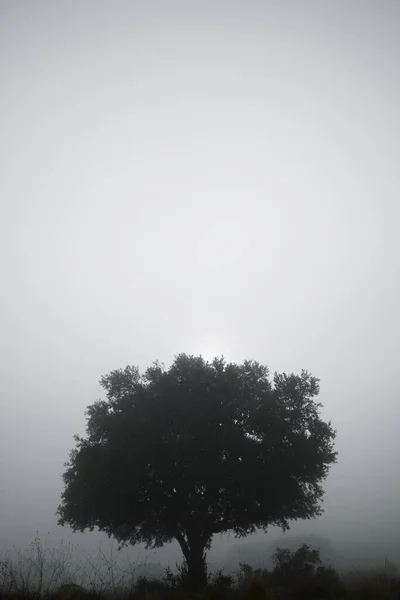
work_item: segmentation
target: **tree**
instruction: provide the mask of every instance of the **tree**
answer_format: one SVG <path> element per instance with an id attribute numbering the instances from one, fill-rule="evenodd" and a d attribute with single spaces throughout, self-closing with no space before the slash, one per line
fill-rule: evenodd
<path id="1" fill-rule="evenodd" d="M 242 364 L 227 363 L 222 356 L 208 363 L 200 356 L 178 354 L 169 370 L 157 361 L 141 375 L 135 366 L 113 371 L 99 381 L 106 392 L 107 400 L 99 400 L 87 408 L 86 437 L 75 436 L 76 445 L 65 465 L 63 500 L 58 508 L 59 524 L 68 524 L 76 531 L 98 529 L 117 539 L 121 545 L 145 542 L 147 548 L 157 548 L 176 539 L 181 547 L 193 587 L 203 587 L 207 581 L 206 551 L 210 549 L 213 535 L 231 531 L 239 538 L 274 524 L 288 530 L 290 520 L 313 518 L 322 513 L 320 502 L 324 492 L 321 485 L 336 457 L 334 450 L 335 430 L 319 416 L 320 405 L 312 399 L 319 394 L 319 380 L 302 370 L 301 375 L 275 374 L 271 383 L 268 369 L 255 361 L 246 361 Z"/>

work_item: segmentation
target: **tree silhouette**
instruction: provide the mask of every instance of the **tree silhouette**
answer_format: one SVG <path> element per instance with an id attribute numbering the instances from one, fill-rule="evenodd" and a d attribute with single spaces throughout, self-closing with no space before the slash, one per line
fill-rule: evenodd
<path id="1" fill-rule="evenodd" d="M 207 580 L 206 557 L 214 534 L 231 531 L 239 538 L 274 524 L 288 530 L 290 520 L 313 518 L 323 512 L 319 503 L 324 493 L 321 485 L 336 457 L 334 450 L 335 430 L 319 416 L 320 405 L 312 399 L 319 394 L 319 380 L 302 370 L 301 375 L 275 374 L 270 382 L 268 369 L 255 361 L 246 361 L 242 364 L 227 363 L 223 357 L 207 362 L 200 356 L 178 354 L 169 370 L 157 361 L 141 375 L 135 366 L 113 371 L 99 381 L 106 392 L 107 400 L 99 400 L 87 408 L 86 437 L 74 436 L 76 444 L 65 467 L 62 501 L 58 508 L 59 524 L 68 524 L 76 531 L 98 528 L 124 545 L 144 542 L 147 548 L 157 548 L 175 539 L 181 547 L 193 587 L 203 587 Z"/>

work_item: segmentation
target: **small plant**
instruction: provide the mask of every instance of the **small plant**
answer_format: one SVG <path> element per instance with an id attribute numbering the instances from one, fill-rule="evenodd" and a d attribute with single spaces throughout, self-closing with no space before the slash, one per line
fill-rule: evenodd
<path id="1" fill-rule="evenodd" d="M 240 571 L 238 577 L 238 587 L 241 595 L 250 600 L 268 600 L 273 598 L 272 582 L 271 573 L 266 569 L 261 568 L 255 569 L 251 566 L 245 563 L 240 563 Z"/>
<path id="2" fill-rule="evenodd" d="M 233 575 L 229 574 L 224 574 L 222 568 L 214 573 L 209 575 L 208 580 L 210 585 L 216 588 L 221 589 L 231 589 L 234 584 L 235 580 Z"/>
<path id="3" fill-rule="evenodd" d="M 208 575 L 208 582 L 206 590 L 206 595 L 209 600 L 226 600 L 231 598 L 235 596 L 236 591 L 233 587 L 235 582 L 235 577 L 231 574 L 224 574 L 222 568 L 213 573 Z"/>
<path id="4" fill-rule="evenodd" d="M 86 589 L 79 585 L 72 583 L 64 584 L 60 586 L 53 596 L 52 595 L 53 600 L 84 600 L 91 595 Z"/>
<path id="5" fill-rule="evenodd" d="M 181 563 L 175 562 L 177 573 L 173 573 L 170 567 L 167 567 L 164 572 L 165 574 L 163 580 L 168 586 L 173 588 L 190 589 L 190 582 L 188 566 L 185 560 Z"/>
<path id="6" fill-rule="evenodd" d="M 155 579 L 150 579 L 144 576 L 140 576 L 138 579 L 134 589 L 133 597 L 136 600 L 164 600 L 166 597 L 171 596 L 168 586 L 165 582 Z"/>

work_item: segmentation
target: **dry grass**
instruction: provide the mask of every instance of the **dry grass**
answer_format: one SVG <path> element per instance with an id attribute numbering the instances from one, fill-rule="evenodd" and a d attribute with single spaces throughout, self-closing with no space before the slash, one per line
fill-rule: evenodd
<path id="1" fill-rule="evenodd" d="M 132 565 L 126 570 L 121 569 L 112 558 L 107 558 L 100 552 L 98 561 L 74 561 L 72 548 L 63 546 L 57 551 L 50 551 L 36 538 L 30 548 L 30 555 L 17 554 L 16 559 L 4 558 L 0 561 L 0 599 L 7 600 L 119 600 L 193 600 L 197 599 L 220 600 L 342 600 L 400 600 L 400 579 L 395 576 L 371 571 L 355 571 L 333 579 L 311 578 L 300 585 L 293 580 L 275 585 L 271 572 L 243 565 L 235 578 L 220 572 L 213 575 L 206 591 L 201 594 L 191 594 L 186 591 L 176 576 L 157 580 L 137 576 L 138 565 Z M 332 586 L 332 581 L 340 582 L 340 585 Z"/>

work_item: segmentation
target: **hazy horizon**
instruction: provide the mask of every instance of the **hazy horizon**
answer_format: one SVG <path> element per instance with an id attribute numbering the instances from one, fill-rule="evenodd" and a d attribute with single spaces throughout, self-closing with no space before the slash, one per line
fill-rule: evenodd
<path id="1" fill-rule="evenodd" d="M 399 362 L 400 303 L 399 110 L 400 3 L 388 0 L 237 2 L 76 1 L 26 3 L 0 0 L 1 168 L 1 375 L 3 384 L 0 419 L 1 457 L 0 551 L 28 545 L 38 530 L 57 544 L 62 538 L 96 549 L 103 536 L 95 532 L 81 535 L 57 526 L 55 514 L 62 489 L 61 474 L 76 433 L 83 433 L 86 407 L 104 394 L 97 383 L 102 375 L 131 363 L 144 369 L 157 358 L 169 365 L 179 352 L 224 356 L 235 362 L 253 358 L 276 372 L 299 372 L 303 367 L 320 379 L 323 414 L 337 428 L 338 463 L 327 478 L 323 517 L 294 525 L 290 534 L 309 532 L 362 544 L 397 548 L 400 531 L 400 480 L 398 474 L 400 415 L 396 374 Z M 227 536 L 215 540 L 212 555 L 221 556 L 232 543 Z M 174 556 L 168 547 L 159 556 Z"/>

